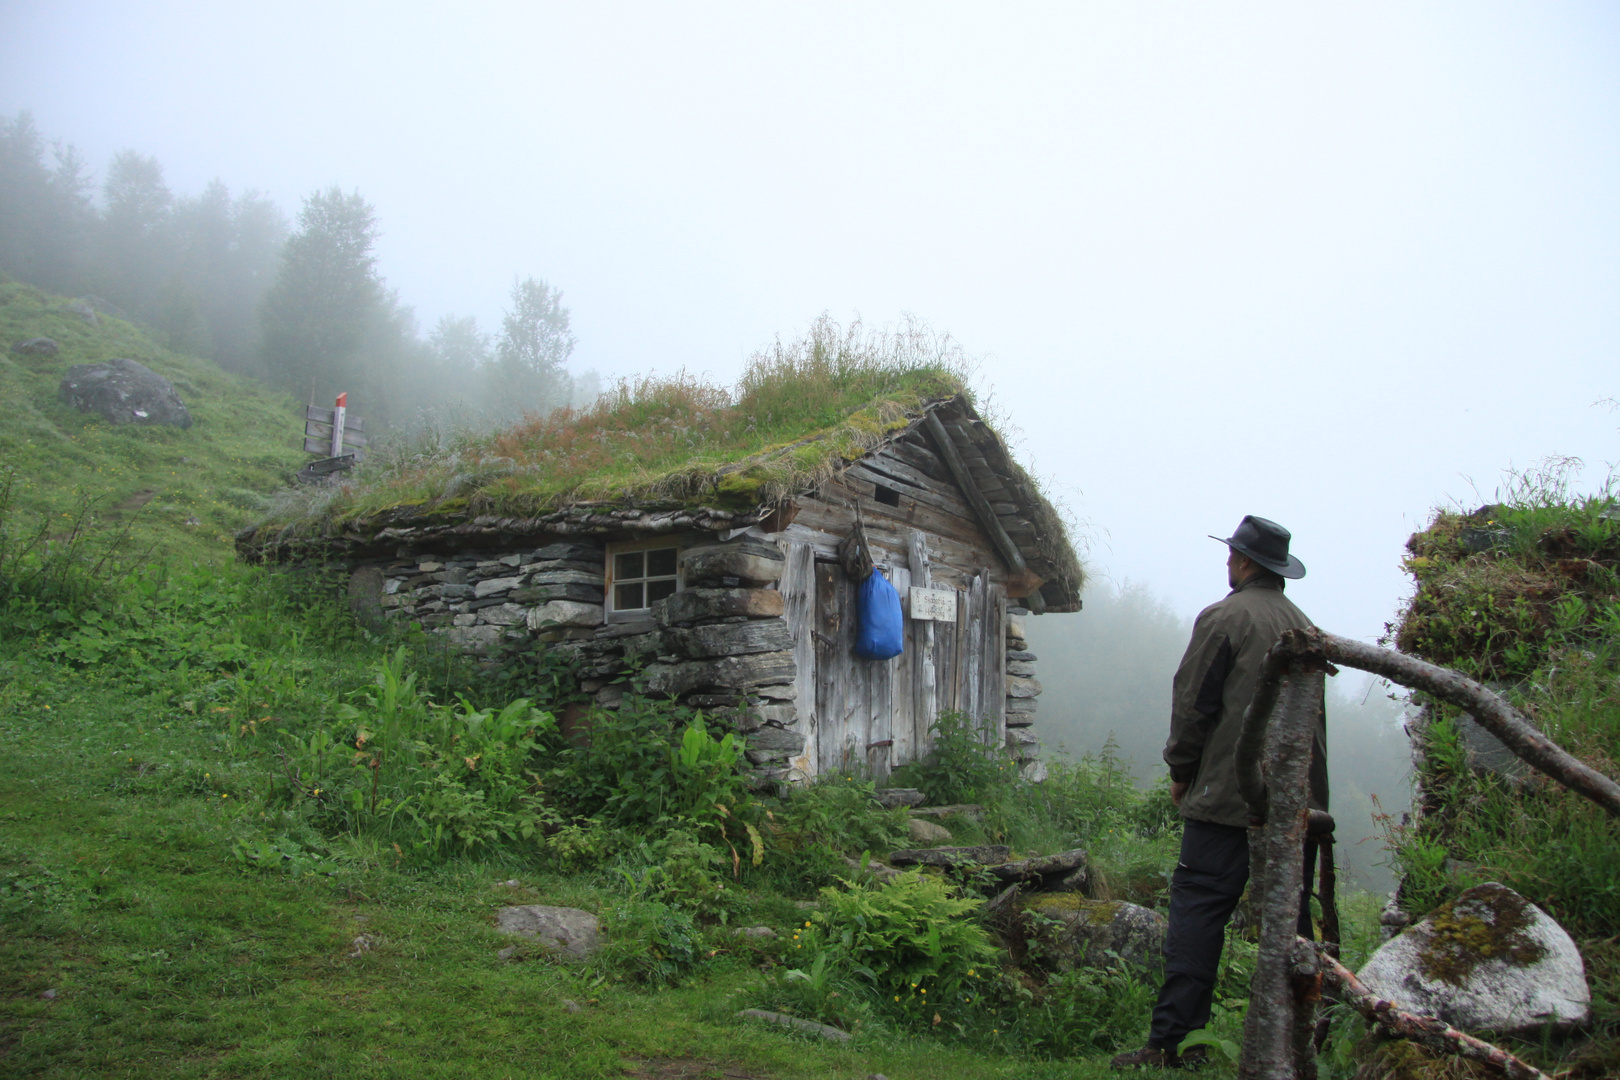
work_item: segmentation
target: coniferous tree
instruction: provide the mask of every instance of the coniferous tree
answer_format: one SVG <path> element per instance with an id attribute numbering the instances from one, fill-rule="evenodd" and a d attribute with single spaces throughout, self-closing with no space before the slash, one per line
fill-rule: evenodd
<path id="1" fill-rule="evenodd" d="M 156 324 L 165 292 L 172 289 L 173 270 L 170 218 L 173 196 L 164 182 L 162 166 L 155 158 L 126 149 L 113 156 L 103 188 L 104 210 L 99 230 L 97 292 L 125 312 Z"/>
<path id="2" fill-rule="evenodd" d="M 73 147 L 57 143 L 48 145 L 36 128 L 30 114 L 22 111 L 14 118 L 0 117 L 0 270 L 51 291 L 70 294 L 81 291 L 87 244 L 96 216 L 89 197 L 90 183 L 83 160 Z M 51 151 L 55 165 L 46 162 L 47 148 Z"/>
<path id="3" fill-rule="evenodd" d="M 362 376 L 361 348 L 383 305 L 384 294 L 371 249 L 378 234 L 374 209 L 356 192 L 347 195 L 335 186 L 307 197 L 298 220 L 299 229 L 283 246 L 279 270 L 262 303 L 262 359 L 268 378 L 304 397 L 323 398 Z"/>

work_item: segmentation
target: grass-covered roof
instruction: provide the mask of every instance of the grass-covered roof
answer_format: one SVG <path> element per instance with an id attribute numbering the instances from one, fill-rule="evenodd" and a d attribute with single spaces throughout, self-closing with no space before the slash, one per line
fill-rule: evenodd
<path id="1" fill-rule="evenodd" d="M 809 491 L 877 446 L 911 426 L 928 407 L 952 399 L 970 408 L 969 363 L 953 340 L 909 323 L 896 331 L 868 332 L 858 323 L 844 328 L 823 317 L 799 340 L 776 344 L 753 355 L 736 387 L 723 387 L 686 373 L 625 379 L 588 409 L 562 409 L 491 433 L 427 431 L 413 440 L 383 441 L 364 464 L 338 483 L 289 491 L 264 522 L 241 535 L 241 547 L 251 552 L 291 541 L 361 543 L 394 528 L 475 521 L 552 520 L 571 510 L 616 507 L 678 511 L 688 518 L 756 520 L 787 496 Z M 1020 485 L 1051 523 L 1059 518 L 1019 468 Z M 1078 565 L 1058 522 L 1054 539 L 1078 574 Z"/>

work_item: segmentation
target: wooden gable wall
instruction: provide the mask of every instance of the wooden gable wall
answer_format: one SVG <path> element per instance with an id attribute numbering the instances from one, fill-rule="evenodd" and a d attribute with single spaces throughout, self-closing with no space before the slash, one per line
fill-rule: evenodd
<path id="1" fill-rule="evenodd" d="M 809 776 L 860 765 L 877 777 L 928 752 L 930 727 L 941 711 L 958 710 L 975 719 L 986 742 L 999 746 L 1005 738 L 1005 641 L 1007 569 L 944 464 L 921 434 L 914 431 L 858 461 L 811 496 L 799 498 L 793 522 L 773 535 L 788 559 L 780 584 L 798 670 L 796 688 L 800 723 L 808 744 L 794 764 Z M 854 655 L 856 584 L 847 579 L 836 559 L 836 548 L 858 519 L 864 524 L 875 561 L 900 594 L 905 618 L 904 650 L 899 657 L 879 663 Z M 909 590 L 914 585 L 955 590 L 958 614 L 954 623 L 910 619 Z M 876 498 L 880 486 L 898 494 L 897 506 Z"/>

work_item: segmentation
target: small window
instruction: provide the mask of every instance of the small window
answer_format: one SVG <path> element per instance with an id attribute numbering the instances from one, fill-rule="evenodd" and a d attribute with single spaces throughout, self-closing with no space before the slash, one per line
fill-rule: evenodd
<path id="1" fill-rule="evenodd" d="M 616 552 L 612 557 L 612 611 L 619 613 L 643 611 L 678 591 L 677 547 L 669 547 Z"/>
<path id="2" fill-rule="evenodd" d="M 900 500 L 900 494 L 898 490 L 878 483 L 875 487 L 875 501 L 882 504 L 898 507 Z"/>

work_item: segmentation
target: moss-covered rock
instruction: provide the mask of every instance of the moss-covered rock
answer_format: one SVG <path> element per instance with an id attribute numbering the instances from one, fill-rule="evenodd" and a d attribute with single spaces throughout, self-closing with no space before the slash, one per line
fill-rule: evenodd
<path id="1" fill-rule="evenodd" d="M 1122 901 L 1091 900 L 1076 893 L 1037 894 L 1022 904 L 1025 928 L 1032 940 L 1038 941 L 1059 970 L 1079 966 L 1108 967 L 1123 963 L 1142 968 L 1156 968 L 1159 964 L 1168 921 L 1155 911 Z"/>
<path id="2" fill-rule="evenodd" d="M 1384 945 L 1358 973 L 1372 993 L 1394 1001 L 1408 1011 L 1439 1016 L 1463 1030 L 1528 1031 L 1549 1026 L 1567 1028 L 1586 1023 L 1591 1011 L 1583 960 L 1573 940 L 1556 921 L 1514 891 L 1494 882 L 1468 889 Z"/>

